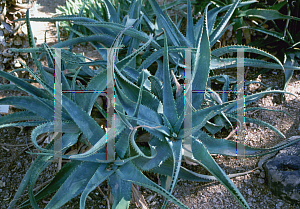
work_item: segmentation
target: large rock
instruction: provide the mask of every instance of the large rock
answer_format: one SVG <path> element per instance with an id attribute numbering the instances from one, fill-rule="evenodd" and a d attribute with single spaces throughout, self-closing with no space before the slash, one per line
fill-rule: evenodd
<path id="1" fill-rule="evenodd" d="M 293 204 L 300 204 L 300 142 L 295 144 L 281 150 L 279 152 L 275 157 L 266 162 L 263 166 L 266 172 L 266 176 L 268 184 L 272 192 L 276 195 L 289 202 Z"/>

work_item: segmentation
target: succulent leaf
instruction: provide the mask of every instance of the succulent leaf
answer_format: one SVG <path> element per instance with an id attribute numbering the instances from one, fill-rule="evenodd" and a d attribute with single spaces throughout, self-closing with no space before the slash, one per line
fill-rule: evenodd
<path id="1" fill-rule="evenodd" d="M 205 145 L 199 140 L 195 138 L 193 138 L 192 150 L 193 152 L 193 158 L 197 161 L 204 167 L 213 175 L 217 178 L 219 182 L 223 184 L 227 189 L 237 200 L 244 208 L 250 208 L 248 204 L 242 195 L 236 187 L 229 178 L 214 160 L 211 156 Z"/>

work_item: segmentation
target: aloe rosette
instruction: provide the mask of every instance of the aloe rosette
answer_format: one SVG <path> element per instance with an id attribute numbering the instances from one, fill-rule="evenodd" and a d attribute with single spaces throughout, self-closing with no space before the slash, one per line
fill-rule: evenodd
<path id="1" fill-rule="evenodd" d="M 169 55 L 167 43 L 167 39 L 165 36 L 165 42 L 163 58 L 163 80 L 151 75 L 145 70 L 142 71 L 139 78 L 139 86 L 133 84 L 115 68 L 116 72 L 116 89 L 117 97 L 123 108 L 121 111 L 116 108 L 117 112 L 124 118 L 125 123 L 131 131 L 130 137 L 131 153 L 139 154 L 140 158 L 132 160 L 133 164 L 142 170 L 158 173 L 164 176 L 162 185 L 171 193 L 175 187 L 178 178 L 180 178 L 197 181 L 206 181 L 217 180 L 221 182 L 241 204 L 245 208 L 249 208 L 248 204 L 235 186 L 228 178 L 244 174 L 234 174 L 227 176 L 213 159 L 211 154 L 218 154 L 230 156 L 236 156 L 236 146 L 245 150 L 245 155 L 239 155 L 239 157 L 253 157 L 267 154 L 283 148 L 299 140 L 299 139 L 281 146 L 277 146 L 266 149 L 262 149 L 254 148 L 223 139 L 217 139 L 206 133 L 201 130 L 210 119 L 215 116 L 226 110 L 233 111 L 236 107 L 236 102 L 227 102 L 206 108 L 201 108 L 195 109 L 192 113 L 192 127 L 189 131 L 184 129 L 184 119 L 188 116 L 184 114 L 184 95 L 180 95 L 178 99 L 174 99 L 170 78 L 169 64 L 168 59 Z M 198 163 L 207 169 L 214 177 L 195 173 L 181 166 L 184 156 L 194 162 Z M 136 129 L 140 127 L 144 129 L 153 135 L 148 147 L 138 147 L 135 140 Z M 197 73 L 200 73 L 196 67 L 199 62 L 204 63 L 209 63 L 209 55 L 202 57 L 207 57 L 208 59 L 203 59 L 199 56 L 200 52 L 205 53 L 205 47 L 209 47 L 208 36 L 202 35 L 201 43 L 207 42 L 207 44 L 201 44 L 197 50 L 194 66 L 196 70 L 193 75 L 197 78 Z M 273 92 L 279 92 L 284 93 L 281 91 L 266 91 L 245 97 L 246 104 L 254 101 L 263 95 Z M 185 131 L 192 137 L 192 152 L 184 151 Z M 147 77 L 151 82 L 151 86 L 150 91 L 153 98 L 150 103 L 148 97 L 149 91 L 144 83 Z M 191 84 L 194 85 L 195 79 Z"/>

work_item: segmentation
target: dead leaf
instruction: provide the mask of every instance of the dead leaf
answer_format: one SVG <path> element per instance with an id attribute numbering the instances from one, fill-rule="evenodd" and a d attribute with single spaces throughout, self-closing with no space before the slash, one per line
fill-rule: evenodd
<path id="1" fill-rule="evenodd" d="M 246 44 L 249 44 L 251 41 L 251 37 L 250 30 L 248 29 L 244 29 L 246 28 L 242 29 L 244 35 L 245 41 L 246 39 Z"/>
<path id="2" fill-rule="evenodd" d="M 72 150 L 65 154 L 66 155 L 73 155 L 78 154 L 78 150 L 77 149 L 73 149 L 75 150 Z"/>
<path id="3" fill-rule="evenodd" d="M 135 187 L 132 183 L 132 198 L 133 198 L 135 203 L 138 208 L 147 209 L 148 209 L 148 206 L 144 198 L 144 197 L 136 187 L 135 189 Z"/>
<path id="4" fill-rule="evenodd" d="M 192 161 L 193 160 L 188 160 L 188 158 L 186 157 L 184 157 L 185 163 L 189 164 L 190 165 L 194 165 L 195 166 L 199 164 Z"/>

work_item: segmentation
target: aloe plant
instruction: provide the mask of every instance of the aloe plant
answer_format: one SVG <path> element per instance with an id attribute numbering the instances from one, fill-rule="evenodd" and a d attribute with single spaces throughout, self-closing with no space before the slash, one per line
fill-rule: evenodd
<path id="1" fill-rule="evenodd" d="M 33 188 L 40 174 L 54 159 L 53 141 L 45 148 L 39 146 L 36 141 L 41 133 L 53 132 L 54 93 L 53 84 L 54 77 L 50 70 L 42 66 L 38 58 L 38 53 L 47 54 L 48 66 L 53 67 L 53 49 L 45 45 L 39 48 L 34 45 L 33 36 L 31 32 L 29 14 L 26 19 L 29 35 L 30 49 L 12 49 L 13 50 L 31 52 L 38 69 L 36 74 L 24 64 L 24 68 L 44 87 L 40 90 L 23 80 L 1 71 L 0 75 L 16 84 L 1 86 L 3 90 L 13 88 L 28 92 L 32 97 L 9 97 L 0 99 L 0 104 L 9 104 L 23 107 L 28 110 L 1 117 L 1 127 L 16 126 L 37 126 L 32 132 L 31 138 L 34 144 L 41 152 L 38 156 L 25 175 L 9 208 L 13 207 L 28 184 L 29 200 L 18 206 L 23 207 L 29 204 L 38 209 L 37 201 L 56 192 L 45 208 L 58 208 L 81 193 L 80 208 L 84 208 L 87 195 L 103 182 L 107 180 L 114 198 L 112 208 L 129 208 L 132 183 L 151 189 L 182 208 L 188 208 L 172 195 L 178 178 L 204 182 L 217 180 L 222 183 L 244 208 L 250 208 L 246 201 L 229 178 L 245 174 L 245 173 L 226 175 L 210 155 L 218 154 L 236 157 L 236 142 L 216 138 L 212 136 L 228 123 L 236 121 L 237 108 L 236 101 L 229 101 L 225 94 L 220 98 L 209 86 L 209 81 L 215 79 L 224 84 L 224 89 L 228 90 L 230 83 L 236 84 L 236 80 L 225 76 L 210 76 L 208 71 L 237 65 L 236 58 L 220 58 L 225 53 L 230 52 L 229 46 L 211 51 L 211 47 L 221 35 L 235 8 L 239 5 L 239 0 L 228 7 L 209 13 L 207 5 L 202 19 L 193 25 L 191 14 L 191 4 L 188 0 L 188 21 L 186 38 L 163 12 L 155 1 L 150 1 L 158 20 L 159 28 L 153 28 L 158 33 L 156 37 L 139 30 L 139 24 L 144 19 L 151 29 L 151 20 L 139 15 L 142 9 L 137 9 L 134 24 L 128 24 L 134 16 L 127 18 L 122 24 L 102 21 L 89 23 L 90 19 L 81 17 L 56 17 L 49 19 L 41 19 L 31 18 L 31 20 L 56 21 L 72 20 L 77 24 L 86 26 L 99 35 L 85 36 L 76 31 L 81 37 L 57 43 L 54 47 L 70 46 L 77 43 L 90 41 L 103 57 L 103 61 L 83 62 L 82 57 L 62 49 L 62 60 L 72 65 L 63 64 L 62 85 L 63 90 L 97 90 L 98 93 L 88 94 L 62 94 L 62 124 L 63 128 L 62 143 L 62 153 L 79 141 L 91 145 L 89 151 L 71 155 L 62 154 L 62 158 L 68 161 L 56 175 L 52 181 L 37 193 L 33 195 Z M 107 47 L 119 48 L 115 52 L 115 89 L 116 93 L 115 110 L 115 129 L 110 129 L 106 134 L 90 115 L 94 105 L 106 116 L 102 109 L 95 102 L 101 91 L 106 90 L 107 66 L 107 54 L 99 43 Z M 194 61 L 192 66 L 193 76 L 191 83 L 194 90 L 205 90 L 203 94 L 194 95 L 189 107 L 193 110 L 187 115 L 184 110 L 186 106 L 185 94 L 178 91 L 184 87 L 176 80 L 186 65 L 182 61 L 184 49 L 191 48 L 191 53 Z M 276 63 L 245 59 L 246 66 L 260 66 L 264 65 L 281 69 L 285 67 L 277 58 L 261 50 L 244 46 L 231 46 L 234 50 L 242 47 L 246 50 L 272 58 Z M 270 148 L 261 149 L 238 144 L 245 152 L 241 157 L 252 157 L 264 155 L 279 150 L 299 140 L 297 140 Z M 201 165 L 213 175 L 204 175 L 193 172 L 182 165 L 183 157 Z M 283 91 L 273 91 L 269 90 L 245 97 L 245 105 L 249 104 L 269 93 L 287 93 Z M 152 138 L 145 145 L 136 141 L 139 127 L 151 134 Z M 161 186 L 154 182 L 144 175 L 144 171 L 158 173 L 163 182 Z M 115 139 L 115 152 L 111 153 L 115 160 L 107 160 L 106 145 Z M 215 15 L 221 10 L 228 10 L 221 22 L 214 28 Z M 283 137 L 283 134 L 271 126 L 261 121 L 245 118 L 249 121 L 267 126 Z M 90 65 L 99 65 L 97 72 L 86 68 L 82 73 L 82 67 Z M 184 119 L 190 117 L 192 126 L 187 130 L 184 126 Z M 145 70 L 155 62 L 157 62 L 155 74 Z M 80 85 L 74 81 L 88 77 L 87 84 Z M 214 124 L 210 121 L 218 116 L 224 123 Z M 136 61 L 142 52 L 142 63 Z M 71 73 L 66 73 L 67 66 L 71 68 Z M 105 29 L 110 35 L 101 34 Z M 210 133 L 202 131 L 205 126 Z M 190 145 L 191 150 L 186 150 L 186 145 Z M 190 91 L 189 86 L 184 91 Z M 30 121 L 18 122 L 25 119 Z M 132 15 L 134 10 L 130 10 Z M 163 207 L 167 204 L 166 200 Z"/>
<path id="2" fill-rule="evenodd" d="M 137 7 L 141 7 L 142 2 L 138 0 L 129 1 L 121 0 L 112 1 L 106 0 L 102 1 L 98 0 L 67 0 L 65 6 L 59 6 L 56 10 L 58 16 L 73 16 L 71 15 L 77 16 L 77 15 L 99 21 L 104 21 L 108 22 L 121 23 L 125 16 L 128 15 L 133 14 L 133 12 L 138 16 L 140 11 L 137 10 Z M 163 11 L 176 7 L 177 5 L 185 3 L 185 0 L 181 0 L 165 4 L 165 5 L 161 6 Z M 147 14 L 147 18 L 151 18 L 153 14 L 152 10 L 150 8 L 149 2 L 145 1 L 145 7 L 142 8 L 143 12 Z M 90 30 L 83 26 L 79 26 L 76 30 L 86 35 L 91 35 L 92 33 Z M 72 27 L 72 23 L 62 22 L 66 23 L 61 26 L 67 26 Z M 186 8 L 184 4 L 182 8 Z M 67 27 L 67 31 L 70 31 Z"/>
<path id="3" fill-rule="evenodd" d="M 252 9 L 246 10 L 239 14 L 240 18 L 247 17 L 253 19 L 253 17 L 261 21 L 252 21 L 255 23 L 255 27 L 246 26 L 240 27 L 249 30 L 256 31 L 264 34 L 268 36 L 258 39 L 248 44 L 254 46 L 258 46 L 261 48 L 266 48 L 266 46 L 270 46 L 273 48 L 269 50 L 278 57 L 278 59 L 286 65 L 295 66 L 299 66 L 298 62 L 300 58 L 299 49 L 299 34 L 296 29 L 300 19 L 298 13 L 298 8 L 299 6 L 287 1 L 282 1 L 284 2 L 277 3 L 272 6 L 266 8 L 256 9 L 257 10 Z M 284 72 L 285 78 L 283 84 L 282 89 L 285 90 L 292 76 L 295 69 L 286 69 Z M 263 27 L 267 23 L 276 30 L 272 31 Z M 287 15 L 278 12 L 286 10 Z M 279 24 L 281 20 L 285 24 Z"/>

